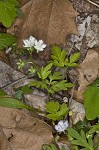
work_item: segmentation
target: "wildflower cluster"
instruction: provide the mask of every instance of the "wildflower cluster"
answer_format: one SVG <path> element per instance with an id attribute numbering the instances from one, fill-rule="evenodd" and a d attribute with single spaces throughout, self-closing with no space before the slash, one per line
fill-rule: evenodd
<path id="1" fill-rule="evenodd" d="M 27 39 L 24 39 L 23 42 L 23 47 L 26 48 L 30 55 L 32 56 L 32 53 L 35 49 L 37 53 L 41 51 L 43 51 L 46 46 L 46 44 L 44 44 L 43 40 L 37 40 L 35 37 L 31 36 Z M 33 61 L 25 62 L 22 60 L 20 58 L 18 64 L 17 62 L 18 68 L 18 69 L 22 69 L 26 64 L 27 63 L 33 64 Z M 30 74 L 35 73 L 36 70 L 35 69 L 32 65 L 31 68 L 28 69 L 28 70 Z"/>
<path id="2" fill-rule="evenodd" d="M 46 44 L 44 44 L 43 40 L 36 41 L 38 40 L 34 37 L 32 36 L 30 36 L 29 39 L 27 39 L 23 40 L 23 44 L 24 43 L 23 47 L 27 48 L 27 51 L 28 49 L 31 53 L 34 49 L 37 50 L 37 54 L 39 51 L 43 51 L 46 46 Z"/>

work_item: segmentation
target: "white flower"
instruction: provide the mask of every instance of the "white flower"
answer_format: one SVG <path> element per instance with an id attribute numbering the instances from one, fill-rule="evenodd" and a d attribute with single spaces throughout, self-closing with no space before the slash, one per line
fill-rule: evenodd
<path id="1" fill-rule="evenodd" d="M 36 39 L 34 47 L 37 51 L 38 54 L 39 51 L 43 51 L 46 46 L 42 40 L 37 41 Z"/>
<path id="2" fill-rule="evenodd" d="M 55 130 L 56 128 L 57 132 L 64 132 L 68 127 L 68 121 L 63 121 L 62 119 L 61 122 L 60 120 L 56 126 L 55 124 Z"/>
<path id="3" fill-rule="evenodd" d="M 22 46 L 25 47 L 30 48 L 34 46 L 36 39 L 32 36 L 30 36 L 29 39 L 27 39 L 23 40 L 24 45 Z"/>

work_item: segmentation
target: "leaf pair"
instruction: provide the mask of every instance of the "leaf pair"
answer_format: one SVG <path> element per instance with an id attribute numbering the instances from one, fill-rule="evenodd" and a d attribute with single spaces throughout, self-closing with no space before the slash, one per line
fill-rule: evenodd
<path id="1" fill-rule="evenodd" d="M 50 113 L 46 115 L 46 117 L 53 120 L 54 121 L 63 119 L 64 116 L 68 113 L 68 109 L 66 104 L 64 102 L 61 106 L 58 102 L 51 101 L 53 102 L 48 102 L 46 105 L 46 109 L 47 113 Z"/>
<path id="2" fill-rule="evenodd" d="M 82 129 L 80 134 L 75 130 L 72 128 L 68 128 L 67 130 L 69 135 L 74 139 L 71 141 L 72 144 L 77 145 L 82 147 L 82 150 L 94 150 L 94 145 L 93 144 L 92 137 L 89 137 L 87 142 L 86 136 L 83 130 Z"/>
<path id="3" fill-rule="evenodd" d="M 79 52 L 77 53 L 72 54 L 69 58 L 66 56 L 66 51 L 65 50 L 61 50 L 61 48 L 56 46 L 55 45 L 52 49 L 52 53 L 51 58 L 52 59 L 51 62 L 52 62 L 54 66 L 59 67 L 76 67 L 77 65 L 77 63 L 75 63 L 79 60 L 80 56 L 80 53 Z"/>

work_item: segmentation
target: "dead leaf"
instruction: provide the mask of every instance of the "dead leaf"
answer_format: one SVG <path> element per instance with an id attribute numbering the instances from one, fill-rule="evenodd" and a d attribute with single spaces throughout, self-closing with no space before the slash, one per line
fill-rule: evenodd
<path id="1" fill-rule="evenodd" d="M 21 7 L 30 1 L 31 0 L 18 0 Z"/>
<path id="2" fill-rule="evenodd" d="M 89 50 L 83 62 L 79 65 L 78 70 L 77 68 L 78 74 L 79 86 L 77 91 L 76 91 L 74 96 L 78 99 L 79 102 L 83 102 L 83 94 L 85 91 L 88 85 L 94 81 L 99 75 L 99 55 L 95 50 L 91 49 L 92 50 Z"/>
<path id="3" fill-rule="evenodd" d="M 23 4 L 22 10 L 24 14 L 24 19 L 16 19 L 16 20 L 10 29 L 8 29 L 8 32 L 17 36 L 18 38 L 18 42 L 22 47 L 22 40 L 32 35 L 37 38 L 39 39 L 43 39 L 45 43 L 50 45 L 53 44 L 66 44 L 66 36 L 71 33 L 76 34 L 78 34 L 75 23 L 75 18 L 78 14 L 74 9 L 69 1 L 70 0 L 48 0 L 50 1 L 42 0 L 30 0 L 29 2 L 24 5 Z"/>
<path id="4" fill-rule="evenodd" d="M 42 145 L 48 143 L 46 144 L 50 144 L 53 140 L 52 131 L 50 127 L 44 122 L 41 120 L 40 120 L 37 118 L 32 117 L 21 111 L 14 109 L 10 108 L 0 107 L 0 124 L 2 125 L 4 134 L 5 134 L 7 139 L 9 139 L 12 149 L 13 150 L 40 150 L 42 149 Z M 5 149 L 0 149 L 0 150 L 4 150 Z"/>
<path id="5" fill-rule="evenodd" d="M 2 129 L 2 127 L 0 127 L 0 150 L 12 150 L 12 149 L 9 142 L 8 141 Z"/>
<path id="6" fill-rule="evenodd" d="M 85 117 L 85 110 L 83 104 L 80 103 L 74 100 L 73 99 L 70 106 L 72 113 L 72 115 L 70 119 L 72 124 L 75 124 L 79 121 L 83 121 Z"/>
<path id="7" fill-rule="evenodd" d="M 0 51 L 0 61 L 2 61 L 6 63 L 6 64 L 10 64 L 9 60 L 4 51 Z"/>

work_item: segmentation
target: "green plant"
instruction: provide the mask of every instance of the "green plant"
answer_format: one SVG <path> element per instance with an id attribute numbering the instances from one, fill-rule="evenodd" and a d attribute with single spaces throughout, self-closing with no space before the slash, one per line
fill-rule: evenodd
<path id="1" fill-rule="evenodd" d="M 58 149 L 54 144 L 50 144 L 50 145 L 45 144 L 44 146 L 43 144 L 43 150 L 59 150 L 59 147 Z M 66 150 L 62 145 L 62 148 L 60 150 Z"/>
<path id="2" fill-rule="evenodd" d="M 0 0 L 0 22 L 2 22 L 2 24 L 6 27 L 10 27 L 14 20 L 17 15 L 18 13 L 19 15 L 18 11 L 19 13 L 19 2 L 16 0 Z"/>
<path id="3" fill-rule="evenodd" d="M 72 87 L 73 87 L 73 84 L 71 83 L 67 83 L 67 80 L 63 80 L 62 78 L 62 74 L 63 73 L 59 72 L 52 73 L 51 69 L 53 64 L 51 63 L 49 64 L 45 67 L 43 67 L 40 69 L 39 70 L 37 73 L 38 77 L 38 79 L 36 82 L 35 80 L 30 83 L 29 86 L 36 86 L 38 88 L 45 89 L 49 92 L 47 93 L 52 93 L 52 94 L 61 90 L 67 90 L 67 88 Z"/>
<path id="4" fill-rule="evenodd" d="M 14 90 L 16 90 L 15 97 L 17 99 L 21 100 L 23 98 L 23 94 L 29 94 L 33 92 L 33 90 L 28 87 L 30 86 L 26 85 L 16 89 Z"/>
<path id="5" fill-rule="evenodd" d="M 8 47 L 14 43 L 16 42 L 16 37 L 9 34 L 4 33 L 0 33 L 0 50 L 4 50 L 3 49 Z"/>
<path id="6" fill-rule="evenodd" d="M 0 106 L 5 107 L 18 108 L 18 109 L 21 108 L 31 109 L 32 111 L 33 108 L 24 104 L 18 100 L 14 98 L 9 97 L 5 96 L 7 97 L 0 97 Z"/>
<path id="7" fill-rule="evenodd" d="M 53 120 L 54 121 L 63 119 L 63 118 L 67 113 L 68 115 L 68 109 L 66 104 L 65 103 L 61 104 L 58 103 L 60 102 L 56 102 L 52 101 L 53 102 L 47 102 L 46 107 L 46 112 L 49 113 L 45 116 L 48 118 Z"/>
<path id="8" fill-rule="evenodd" d="M 92 83 L 92 84 L 87 87 L 87 89 L 84 94 L 84 105 L 86 113 L 86 116 L 88 120 L 92 120 L 99 116 L 99 79 L 98 79 L 96 80 Z"/>
<path id="9" fill-rule="evenodd" d="M 99 123 L 94 125 L 93 125 L 91 129 L 89 130 L 87 134 L 90 135 L 94 134 L 95 132 L 98 133 L 99 133 Z"/>
<path id="10" fill-rule="evenodd" d="M 23 62 L 21 59 L 17 64 L 19 69 L 24 67 L 28 63 L 32 65 L 28 70 L 30 74 L 34 74 L 35 72 L 36 78 L 37 76 L 36 80 L 31 81 L 29 85 L 30 87 L 34 87 L 46 90 L 48 93 L 48 98 L 50 101 L 50 94 L 52 94 L 56 92 L 58 92 L 62 90 L 66 90 L 74 86 L 72 83 L 68 83 L 67 81 L 67 77 L 66 80 L 63 76 L 61 71 L 57 71 L 53 70 L 54 65 L 55 67 L 55 68 L 54 69 L 58 67 L 60 68 L 62 67 L 63 69 L 69 67 L 73 67 L 77 66 L 77 62 L 80 56 L 80 53 L 76 53 L 72 54 L 69 58 L 66 56 L 66 52 L 65 50 L 61 50 L 61 48 L 56 46 L 52 47 L 51 61 L 44 67 L 40 68 L 33 62 L 32 55 L 33 51 L 36 50 L 38 54 L 39 51 L 43 51 L 46 46 L 43 42 L 42 40 L 37 41 L 33 36 L 30 36 L 29 39 L 23 40 L 24 46 L 30 55 L 30 61 L 26 62 Z M 60 65 L 58 65 L 55 66 L 56 61 Z"/>
<path id="11" fill-rule="evenodd" d="M 54 66 L 59 67 L 77 67 L 78 65 L 76 62 L 78 61 L 80 57 L 80 53 L 78 52 L 71 55 L 69 56 L 71 57 L 67 57 L 66 52 L 65 50 L 61 50 L 61 48 L 57 46 L 53 46 L 52 48 L 51 61 L 52 62 Z"/>
<path id="12" fill-rule="evenodd" d="M 71 142 L 74 146 L 75 145 L 81 146 L 82 150 L 95 150 L 95 147 L 93 143 L 92 137 L 90 137 L 87 139 L 85 134 L 83 130 L 81 130 L 80 134 L 75 130 L 73 128 L 69 128 L 67 129 L 69 136 L 73 137 L 72 138 Z"/>

